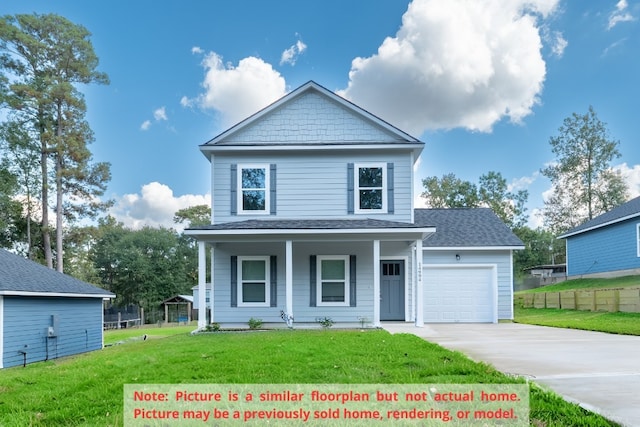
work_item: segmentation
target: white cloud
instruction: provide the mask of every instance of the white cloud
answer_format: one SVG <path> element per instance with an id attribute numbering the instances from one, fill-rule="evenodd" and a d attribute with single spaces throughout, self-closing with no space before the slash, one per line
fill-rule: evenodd
<path id="1" fill-rule="evenodd" d="M 168 119 L 164 105 L 163 107 L 157 108 L 153 113 L 154 120 L 157 122 L 160 121 L 167 121 Z M 141 124 L 140 129 L 144 131 L 148 130 L 151 126 L 152 124 L 151 120 L 146 120 Z"/>
<path id="2" fill-rule="evenodd" d="M 554 32 L 553 36 L 552 53 L 558 57 L 563 57 L 564 51 L 568 45 L 568 41 L 563 37 L 562 33 L 558 32 Z"/>
<path id="3" fill-rule="evenodd" d="M 197 46 L 193 46 L 191 50 L 192 54 L 201 54 L 205 52 L 199 47 Z"/>
<path id="4" fill-rule="evenodd" d="M 156 109 L 153 114 L 156 121 L 164 120 L 164 121 L 168 120 L 166 113 L 165 107 L 163 105 L 163 107 Z"/>
<path id="5" fill-rule="evenodd" d="M 535 171 L 531 176 L 526 176 L 518 178 L 513 179 L 512 182 L 507 185 L 507 191 L 511 192 L 515 191 L 524 190 L 528 189 L 536 180 L 540 175 L 539 171 Z"/>
<path id="6" fill-rule="evenodd" d="M 287 49 L 283 51 L 281 56 L 280 65 L 286 64 L 295 65 L 296 62 L 299 55 L 303 53 L 306 49 L 307 45 L 299 39 L 298 39 L 296 43 Z"/>
<path id="7" fill-rule="evenodd" d="M 616 4 L 616 8 L 609 16 L 607 28 L 609 30 L 616 26 L 618 23 L 625 22 L 634 21 L 636 18 L 631 15 L 627 10 L 628 5 L 626 0 L 621 0 Z"/>
<path id="8" fill-rule="evenodd" d="M 126 194 L 121 197 L 116 197 L 116 204 L 110 209 L 109 213 L 126 226 L 136 230 L 145 226 L 173 228 L 181 231 L 185 225 L 173 223 L 173 216 L 177 210 L 196 205 L 206 204 L 210 206 L 210 195 L 197 195 L 189 194 L 175 197 L 171 188 L 164 184 L 152 182 L 142 186 L 140 194 Z"/>
<path id="9" fill-rule="evenodd" d="M 214 109 L 220 112 L 223 126 L 230 126 L 242 120 L 280 98 L 286 94 L 286 88 L 285 79 L 268 63 L 259 58 L 251 56 L 240 60 L 237 67 L 229 63 L 224 64 L 221 56 L 214 52 L 210 52 L 205 57 L 202 64 L 206 71 L 205 79 L 202 84 L 205 92 L 193 100 L 184 99 L 180 101 L 182 105 L 196 103 L 206 109 Z"/>
<path id="10" fill-rule="evenodd" d="M 498 0 L 449 0 L 413 0 L 403 18 L 401 27 L 395 37 L 387 37 L 373 56 L 353 59 L 347 88 L 339 93 L 359 105 L 417 136 L 427 129 L 443 129 L 459 127 L 480 131 L 491 131 L 492 126 L 504 116 L 517 123 L 530 113 L 539 100 L 546 72 L 546 66 L 541 54 L 542 41 L 540 34 L 539 20 L 546 18 L 556 10 L 558 0 L 521 0 L 505 2 Z"/>
<path id="11" fill-rule="evenodd" d="M 626 162 L 621 164 L 613 167 L 613 171 L 619 171 L 627 184 L 629 189 L 629 197 L 634 198 L 640 196 L 640 165 L 628 166 Z"/>

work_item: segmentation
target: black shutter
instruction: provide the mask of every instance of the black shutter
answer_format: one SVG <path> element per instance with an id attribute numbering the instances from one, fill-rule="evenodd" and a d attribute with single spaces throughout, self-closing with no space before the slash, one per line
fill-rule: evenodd
<path id="1" fill-rule="evenodd" d="M 310 307 L 316 307 L 316 295 L 317 289 L 316 291 L 317 282 L 316 284 L 317 274 L 316 267 L 317 258 L 315 255 L 311 255 L 310 258 Z"/>
<path id="2" fill-rule="evenodd" d="M 231 164 L 230 181 L 230 215 L 237 215 L 237 196 L 238 198 L 237 189 L 237 164 Z"/>
<path id="3" fill-rule="evenodd" d="M 347 214 L 354 214 L 354 163 L 348 163 L 347 166 Z"/>
<path id="4" fill-rule="evenodd" d="M 237 277 L 237 256 L 230 256 L 230 287 L 231 303 L 231 307 L 237 307 L 237 292 L 238 288 Z"/>
<path id="5" fill-rule="evenodd" d="M 349 260 L 350 265 L 349 269 L 350 275 L 349 279 L 350 303 L 350 307 L 356 307 L 356 255 L 350 255 Z"/>
<path id="6" fill-rule="evenodd" d="M 387 163 L 387 213 L 394 213 L 394 163 Z"/>
<path id="7" fill-rule="evenodd" d="M 276 164 L 271 164 L 270 167 L 270 196 L 269 194 L 270 199 L 269 204 L 270 202 L 270 215 L 276 215 L 276 207 L 277 209 L 276 202 Z"/>
<path id="8" fill-rule="evenodd" d="M 270 307 L 277 307 L 277 256 L 270 256 Z"/>

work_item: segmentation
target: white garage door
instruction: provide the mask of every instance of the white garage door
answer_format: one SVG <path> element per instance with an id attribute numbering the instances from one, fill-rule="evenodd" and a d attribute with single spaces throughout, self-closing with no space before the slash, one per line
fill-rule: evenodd
<path id="1" fill-rule="evenodd" d="M 464 267 L 460 265 L 454 266 L 425 266 L 423 270 L 424 304 L 424 321 L 433 323 L 442 322 L 464 322 L 475 323 L 496 321 L 496 299 L 495 295 L 496 283 L 494 266 L 476 266 Z"/>

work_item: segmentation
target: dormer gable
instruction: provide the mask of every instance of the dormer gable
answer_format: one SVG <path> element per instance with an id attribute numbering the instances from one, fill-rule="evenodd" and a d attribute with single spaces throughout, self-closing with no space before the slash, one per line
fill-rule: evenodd
<path id="1" fill-rule="evenodd" d="M 406 145 L 419 153 L 422 149 L 423 143 L 410 135 L 396 128 L 383 120 L 312 81 L 311 80 L 270 105 L 217 136 L 200 147 L 204 154 L 208 152 L 229 149 L 233 147 L 249 146 L 254 148 L 303 146 L 308 147 L 334 145 Z"/>

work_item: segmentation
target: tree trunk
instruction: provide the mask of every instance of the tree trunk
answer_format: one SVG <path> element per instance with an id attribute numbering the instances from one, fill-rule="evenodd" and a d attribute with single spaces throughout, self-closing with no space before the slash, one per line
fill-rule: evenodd
<path id="1" fill-rule="evenodd" d="M 63 273 L 63 207 L 62 172 L 61 156 L 59 153 L 56 160 L 56 270 Z"/>
<path id="2" fill-rule="evenodd" d="M 42 188 L 42 196 L 41 200 L 42 208 L 42 222 L 41 226 L 42 230 L 43 246 L 44 254 L 47 267 L 53 268 L 53 264 L 51 247 L 48 211 L 48 184 L 47 180 L 48 176 L 48 171 L 47 164 L 48 158 L 46 144 L 43 140 L 42 145 L 41 156 Z"/>

